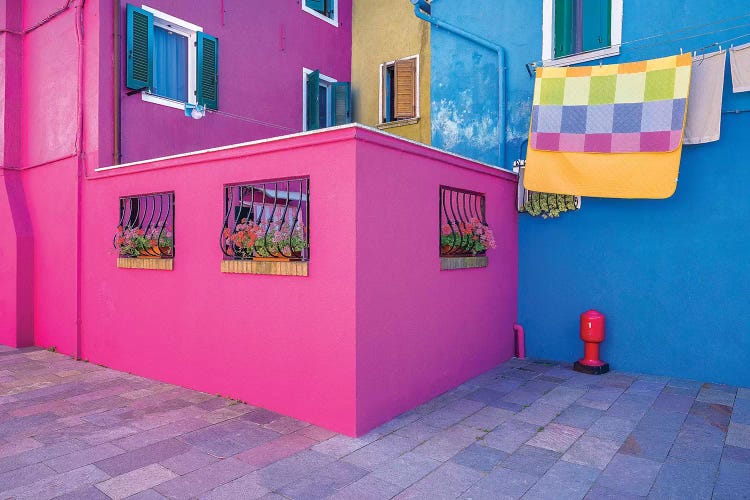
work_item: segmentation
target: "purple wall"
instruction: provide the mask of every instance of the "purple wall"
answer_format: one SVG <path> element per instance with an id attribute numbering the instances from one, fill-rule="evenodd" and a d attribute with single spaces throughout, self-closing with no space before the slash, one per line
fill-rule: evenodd
<path id="1" fill-rule="evenodd" d="M 140 93 L 129 96 L 125 95 L 126 1 L 121 0 L 122 114 L 122 163 L 298 132 L 302 130 L 302 108 L 303 68 L 318 69 L 324 74 L 340 81 L 349 81 L 351 65 L 351 0 L 339 0 L 338 28 L 302 10 L 299 1 L 227 0 L 150 0 L 142 4 L 202 27 L 204 32 L 219 38 L 219 111 L 275 125 L 264 125 L 211 112 L 201 120 L 188 119 L 180 110 L 142 101 Z M 101 111 L 100 127 L 101 135 L 100 165 L 112 165 L 112 118 L 113 96 L 111 66 L 109 71 L 101 71 L 100 100 Z M 101 6 L 101 58 L 105 62 L 111 58 L 112 14 L 111 9 Z"/>

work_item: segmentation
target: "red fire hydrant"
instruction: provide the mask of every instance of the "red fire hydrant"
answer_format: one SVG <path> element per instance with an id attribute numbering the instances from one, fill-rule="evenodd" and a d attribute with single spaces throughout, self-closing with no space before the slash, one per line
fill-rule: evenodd
<path id="1" fill-rule="evenodd" d="M 604 341 L 605 335 L 604 329 L 605 321 L 604 315 L 597 311 L 593 310 L 589 310 L 580 315 L 580 337 L 584 343 L 584 357 L 574 363 L 574 370 L 580 372 L 597 375 L 605 373 L 609 371 L 609 364 L 599 359 L 599 344 Z"/>

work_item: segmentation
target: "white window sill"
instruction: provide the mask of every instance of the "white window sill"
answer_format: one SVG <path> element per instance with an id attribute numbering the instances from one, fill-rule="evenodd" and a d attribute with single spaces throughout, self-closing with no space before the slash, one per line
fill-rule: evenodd
<path id="1" fill-rule="evenodd" d="M 183 110 L 184 112 L 185 106 L 185 102 L 155 95 L 145 91 L 141 92 L 142 100 L 143 101 L 152 103 L 177 109 Z"/>
<path id="2" fill-rule="evenodd" d="M 619 46 L 614 46 L 594 51 L 576 54 L 555 59 L 545 60 L 543 62 L 543 66 L 548 67 L 553 67 L 568 66 L 589 61 L 620 55 Z"/>
<path id="3" fill-rule="evenodd" d="M 386 129 L 403 126 L 415 124 L 419 123 L 420 117 L 413 118 L 396 120 L 389 122 L 378 124 L 377 127 L 379 129 Z"/>
<path id="4" fill-rule="evenodd" d="M 330 18 L 314 10 L 309 8 L 304 4 L 304 0 L 302 0 L 302 10 L 336 27 L 339 26 L 337 17 L 338 15 L 336 11 L 334 13 L 334 18 Z M 338 5 L 335 6 L 338 7 Z"/>

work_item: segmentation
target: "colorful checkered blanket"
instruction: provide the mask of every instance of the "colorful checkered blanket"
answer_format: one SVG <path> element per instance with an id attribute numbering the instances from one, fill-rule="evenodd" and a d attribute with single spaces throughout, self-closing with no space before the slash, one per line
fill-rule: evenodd
<path id="1" fill-rule="evenodd" d="M 675 151 L 681 144 L 690 82 L 691 56 L 687 54 L 645 61 L 613 65 L 574 67 L 546 67 L 537 69 L 532 110 L 530 148 L 543 151 L 607 153 L 654 152 Z"/>

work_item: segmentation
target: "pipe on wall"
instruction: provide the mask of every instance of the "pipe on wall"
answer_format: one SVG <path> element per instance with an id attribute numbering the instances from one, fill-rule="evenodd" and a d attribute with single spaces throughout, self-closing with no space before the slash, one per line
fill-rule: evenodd
<path id="1" fill-rule="evenodd" d="M 77 69 L 78 73 L 78 101 L 77 105 L 78 113 L 76 141 L 77 169 L 76 196 L 77 200 L 76 217 L 76 338 L 74 359 L 82 359 L 82 261 L 83 237 L 82 233 L 83 217 L 83 183 L 85 175 L 85 166 L 84 162 L 85 146 L 84 114 L 83 109 L 85 99 L 84 26 L 84 10 L 85 0 L 81 0 L 76 9 L 75 31 L 78 53 Z"/>
<path id="2" fill-rule="evenodd" d="M 120 50 L 121 46 L 120 33 L 120 0 L 113 0 L 113 98 L 113 164 L 116 165 L 121 162 L 121 108 L 120 59 L 121 55 Z"/>
<path id="3" fill-rule="evenodd" d="M 505 49 L 501 46 L 494 43 L 484 38 L 469 32 L 451 24 L 436 18 L 422 10 L 418 0 L 412 0 L 415 16 L 439 28 L 445 29 L 459 36 L 482 46 L 497 53 L 498 58 L 499 76 L 499 105 L 498 128 L 500 138 L 499 151 L 499 166 L 503 166 L 505 162 L 506 120 L 506 83 L 505 75 L 506 69 L 505 64 L 506 60 Z"/>
<path id="4" fill-rule="evenodd" d="M 525 359 L 525 335 L 523 327 L 519 324 L 514 324 L 513 328 L 515 333 L 516 339 L 516 357 L 519 359 Z"/>

